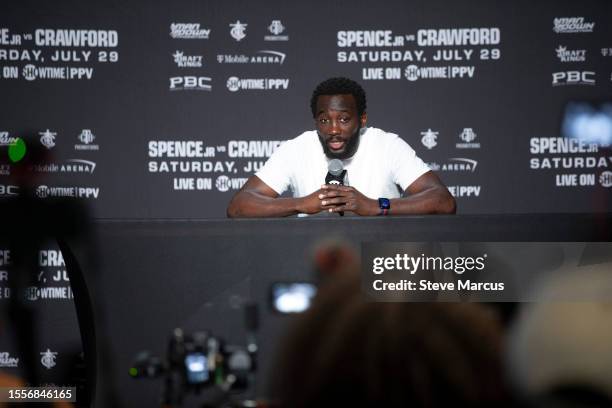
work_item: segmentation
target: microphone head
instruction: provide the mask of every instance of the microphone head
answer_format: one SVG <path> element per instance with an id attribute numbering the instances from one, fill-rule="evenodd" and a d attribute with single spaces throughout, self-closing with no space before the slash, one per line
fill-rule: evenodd
<path id="1" fill-rule="evenodd" d="M 328 167 L 328 172 L 334 176 L 340 176 L 343 170 L 343 164 L 341 160 L 337 159 L 333 159 L 329 162 Z"/>

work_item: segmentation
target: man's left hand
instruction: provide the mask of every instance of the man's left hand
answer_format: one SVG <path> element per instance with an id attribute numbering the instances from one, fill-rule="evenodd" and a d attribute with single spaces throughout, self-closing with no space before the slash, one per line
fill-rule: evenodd
<path id="1" fill-rule="evenodd" d="M 352 186 L 330 185 L 324 185 L 322 188 L 323 192 L 319 195 L 323 208 L 330 212 L 336 212 L 349 211 L 359 215 L 366 216 L 376 215 L 380 212 L 378 202 L 365 196 Z"/>

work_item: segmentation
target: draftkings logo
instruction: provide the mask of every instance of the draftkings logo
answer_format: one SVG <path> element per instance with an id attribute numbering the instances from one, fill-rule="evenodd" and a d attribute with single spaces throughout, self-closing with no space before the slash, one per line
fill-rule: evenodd
<path id="1" fill-rule="evenodd" d="M 555 50 L 557 55 L 557 56 L 561 62 L 582 62 L 586 61 L 586 50 L 582 49 L 583 50 L 567 50 L 567 46 L 560 46 Z"/>
<path id="2" fill-rule="evenodd" d="M 202 62 L 203 56 L 193 56 L 185 55 L 183 51 L 177 51 L 173 55 L 174 61 L 179 68 L 198 68 L 202 67 Z"/>

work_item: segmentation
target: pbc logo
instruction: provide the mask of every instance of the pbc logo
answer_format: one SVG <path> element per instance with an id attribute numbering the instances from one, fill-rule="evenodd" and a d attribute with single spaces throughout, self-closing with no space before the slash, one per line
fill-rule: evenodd
<path id="1" fill-rule="evenodd" d="M 19 195 L 18 194 L 19 186 L 9 185 L 0 185 L 0 197 L 5 196 Z"/>
<path id="2" fill-rule="evenodd" d="M 180 77 L 170 77 L 170 90 L 195 90 L 210 91 L 211 87 L 210 82 L 213 80 L 209 77 L 185 76 Z"/>
<path id="3" fill-rule="evenodd" d="M 595 85 L 595 72 L 591 71 L 563 71 L 561 72 L 556 72 L 552 74 L 552 86 L 575 85 Z"/>

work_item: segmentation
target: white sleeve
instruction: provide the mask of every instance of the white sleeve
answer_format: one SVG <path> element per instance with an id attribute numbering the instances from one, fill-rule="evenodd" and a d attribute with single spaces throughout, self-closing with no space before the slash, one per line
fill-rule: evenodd
<path id="1" fill-rule="evenodd" d="M 401 187 L 402 191 L 405 191 L 414 181 L 431 169 L 418 157 L 413 149 L 402 139 L 398 135 L 390 145 L 388 152 L 390 159 L 393 181 Z"/>
<path id="2" fill-rule="evenodd" d="M 296 163 L 294 156 L 294 142 L 290 140 L 279 146 L 263 166 L 255 175 L 280 195 L 290 186 L 292 171 L 292 164 Z"/>

